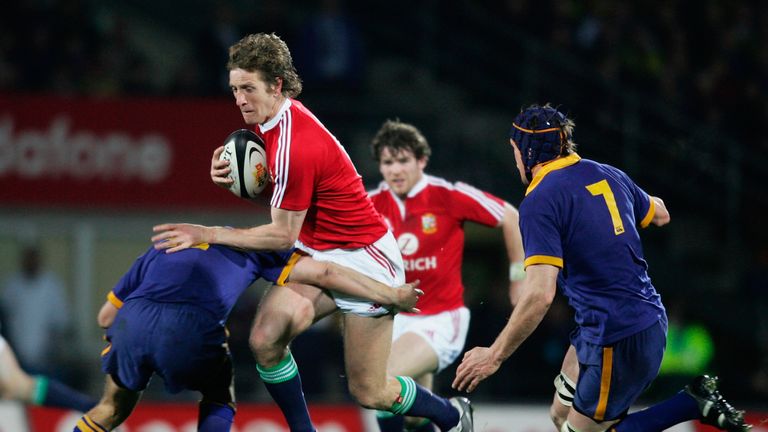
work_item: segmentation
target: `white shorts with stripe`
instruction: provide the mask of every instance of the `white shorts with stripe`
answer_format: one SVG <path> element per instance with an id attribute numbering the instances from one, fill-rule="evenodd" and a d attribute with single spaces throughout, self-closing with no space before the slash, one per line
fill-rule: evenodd
<path id="1" fill-rule="evenodd" d="M 394 236 L 389 231 L 372 245 L 357 249 L 345 249 L 315 250 L 308 247 L 298 240 L 295 245 L 297 248 L 309 254 L 314 260 L 332 262 L 352 269 L 373 279 L 390 286 L 399 286 L 405 283 L 404 265 L 400 251 Z M 384 315 L 390 312 L 387 308 L 368 300 L 350 296 L 331 291 L 337 306 L 345 313 L 351 313 L 362 316 L 377 316 Z"/>
<path id="2" fill-rule="evenodd" d="M 399 314 L 395 316 L 393 328 L 393 342 L 406 333 L 410 332 L 420 335 L 436 353 L 439 361 L 437 373 L 442 371 L 456 360 L 464 348 L 470 320 L 470 311 L 464 306 L 459 308 L 430 315 L 423 315 Z"/>

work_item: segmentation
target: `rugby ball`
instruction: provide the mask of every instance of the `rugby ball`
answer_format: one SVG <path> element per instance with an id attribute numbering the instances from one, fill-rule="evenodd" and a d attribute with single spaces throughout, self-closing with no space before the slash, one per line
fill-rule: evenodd
<path id="1" fill-rule="evenodd" d="M 219 158 L 230 162 L 229 166 L 231 170 L 229 176 L 234 181 L 229 189 L 234 195 L 246 199 L 255 199 L 264 189 L 269 181 L 268 168 L 264 143 L 262 139 L 251 130 L 241 129 L 229 134 L 224 143 L 224 149 Z"/>

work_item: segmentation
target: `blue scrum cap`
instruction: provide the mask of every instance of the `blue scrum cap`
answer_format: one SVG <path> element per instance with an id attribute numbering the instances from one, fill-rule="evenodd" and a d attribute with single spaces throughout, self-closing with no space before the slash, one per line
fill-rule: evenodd
<path id="1" fill-rule="evenodd" d="M 543 106 L 533 105 L 520 112 L 515 118 L 510 132 L 510 138 L 514 140 L 521 154 L 527 177 L 531 179 L 531 168 L 540 163 L 549 161 L 561 155 L 563 147 L 567 141 L 563 127 L 566 123 L 566 116 L 551 106 Z"/>

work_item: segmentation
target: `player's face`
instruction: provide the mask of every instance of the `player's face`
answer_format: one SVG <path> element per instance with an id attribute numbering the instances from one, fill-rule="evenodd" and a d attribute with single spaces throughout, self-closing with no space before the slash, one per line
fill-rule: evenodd
<path id="1" fill-rule="evenodd" d="M 520 151 L 517 146 L 514 140 L 510 139 L 510 144 L 513 149 L 515 157 L 516 164 L 521 180 L 524 185 L 528 185 L 529 182 L 525 174 L 525 169 Z"/>
<path id="2" fill-rule="evenodd" d="M 414 186 L 423 176 L 423 171 L 427 162 L 426 158 L 417 159 L 412 151 L 408 150 L 402 150 L 393 154 L 390 148 L 385 147 L 382 151 L 379 163 L 379 169 L 385 181 L 394 193 L 401 198 L 405 198 L 410 191 Z"/>
<path id="3" fill-rule="evenodd" d="M 264 123 L 275 116 L 283 100 L 278 89 L 273 86 L 267 84 L 261 77 L 260 72 L 251 72 L 241 69 L 234 69 L 230 71 L 229 84 L 237 105 L 240 110 L 246 124 L 251 125 L 260 124 Z"/>

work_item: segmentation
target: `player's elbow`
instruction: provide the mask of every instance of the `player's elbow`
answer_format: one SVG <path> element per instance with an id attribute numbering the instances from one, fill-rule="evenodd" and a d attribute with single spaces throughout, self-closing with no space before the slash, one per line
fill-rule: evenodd
<path id="1" fill-rule="evenodd" d="M 275 240 L 274 249 L 277 250 L 287 250 L 293 247 L 298 239 L 298 235 L 291 234 L 286 232 L 279 235 L 275 236 Z"/>
<path id="2" fill-rule="evenodd" d="M 114 321 L 115 317 L 107 309 L 103 309 L 99 311 L 99 315 L 96 317 L 96 321 L 101 328 L 106 328 L 112 325 L 112 321 Z"/>

